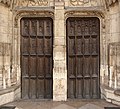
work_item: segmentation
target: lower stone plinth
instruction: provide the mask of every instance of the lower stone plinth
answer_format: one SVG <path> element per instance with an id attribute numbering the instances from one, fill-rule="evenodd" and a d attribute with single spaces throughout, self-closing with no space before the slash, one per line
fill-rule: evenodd
<path id="1" fill-rule="evenodd" d="M 18 86 L 14 86 L 7 89 L 3 89 L 5 90 L 0 91 L 0 106 L 7 103 L 12 102 L 12 101 L 20 99 L 20 87 Z"/>

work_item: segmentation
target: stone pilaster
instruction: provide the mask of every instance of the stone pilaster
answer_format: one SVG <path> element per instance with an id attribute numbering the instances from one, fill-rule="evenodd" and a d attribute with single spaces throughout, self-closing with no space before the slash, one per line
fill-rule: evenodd
<path id="1" fill-rule="evenodd" d="M 54 56 L 53 59 L 54 57 L 54 61 L 53 78 L 53 100 L 56 101 L 65 101 L 67 98 L 67 79 L 66 62 L 66 55 L 65 38 L 65 29 L 64 12 L 64 2 L 60 1 L 56 1 L 55 4 L 55 13 L 54 30 L 55 34 L 54 39 L 54 47 L 53 52 Z"/>

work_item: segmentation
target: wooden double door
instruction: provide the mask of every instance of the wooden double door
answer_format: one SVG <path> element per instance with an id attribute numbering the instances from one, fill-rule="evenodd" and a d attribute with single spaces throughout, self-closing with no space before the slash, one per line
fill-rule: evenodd
<path id="1" fill-rule="evenodd" d="M 86 18 L 68 18 L 67 21 L 67 62 L 68 80 L 68 98 L 72 98 L 91 99 L 95 99 L 100 97 L 100 93 L 99 76 L 99 63 L 100 57 L 99 59 L 100 49 L 100 45 L 99 41 L 100 37 L 100 23 L 98 18 L 93 17 L 91 17 Z"/>
<path id="2" fill-rule="evenodd" d="M 53 74 L 53 70 L 52 72 L 53 66 L 53 26 L 53 22 L 51 18 L 22 18 L 21 21 L 21 60 L 22 78 L 22 98 L 25 99 L 43 99 L 48 98 L 46 99 L 52 98 L 52 90 Z"/>
<path id="3" fill-rule="evenodd" d="M 99 82 L 99 63 L 100 57 L 99 59 L 100 49 L 99 51 L 100 45 L 99 41 L 100 37 L 100 23 L 98 18 L 92 17 L 90 18 L 68 18 L 66 22 L 67 32 L 66 36 L 67 42 L 67 71 L 68 79 L 67 77 L 68 83 L 67 81 L 68 91 L 68 98 L 74 98 L 87 99 L 98 98 L 100 97 Z M 21 21 L 21 69 L 22 74 L 21 78 L 22 84 L 22 98 L 25 99 L 34 99 L 38 98 L 39 99 L 52 98 L 53 94 L 53 22 L 51 18 L 22 18 Z"/>

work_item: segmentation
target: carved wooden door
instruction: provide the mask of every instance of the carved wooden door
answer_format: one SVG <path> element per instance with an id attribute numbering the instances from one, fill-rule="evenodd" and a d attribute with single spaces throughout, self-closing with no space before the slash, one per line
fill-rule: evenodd
<path id="1" fill-rule="evenodd" d="M 21 21 L 21 60 L 22 78 L 22 98 L 28 99 L 41 98 L 41 99 L 46 98 L 52 98 L 52 82 L 53 76 L 52 72 L 53 64 L 53 47 L 52 49 L 53 43 L 53 31 L 52 24 L 53 26 L 52 19 L 50 18 L 22 18 Z"/>
<path id="2" fill-rule="evenodd" d="M 100 33 L 100 23 L 98 18 L 97 18 L 91 17 L 93 18 L 69 18 L 67 21 L 67 61 L 68 79 L 68 98 L 76 98 L 89 99 L 98 98 L 100 97 L 99 78 L 99 59 L 100 49 L 99 51 L 100 45 L 99 41 Z"/>

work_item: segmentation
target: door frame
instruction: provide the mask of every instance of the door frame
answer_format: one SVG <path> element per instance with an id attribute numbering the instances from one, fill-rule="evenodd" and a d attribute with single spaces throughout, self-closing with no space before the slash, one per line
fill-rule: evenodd
<path id="1" fill-rule="evenodd" d="M 47 9 L 43 11 L 42 9 L 33 11 L 32 9 L 31 9 L 27 10 L 29 8 L 27 8 L 26 11 L 21 9 L 16 12 L 14 17 L 13 20 L 13 32 L 12 45 L 13 43 L 12 50 L 14 50 L 17 48 L 17 52 L 15 53 L 12 51 L 13 54 L 12 55 L 11 64 L 14 71 L 15 69 L 17 75 L 16 82 L 18 85 L 17 90 L 18 94 L 16 99 L 21 99 L 21 74 L 20 57 L 20 19 L 23 17 L 51 17 L 53 19 L 53 23 L 54 25 L 54 11 L 50 9 L 50 10 Z M 70 9 L 66 9 L 64 13 L 65 17 L 64 18 L 64 22 L 65 32 L 64 30 L 65 41 L 66 41 L 66 22 L 67 18 L 72 17 L 98 17 L 100 20 L 100 50 L 101 52 L 100 57 L 103 57 L 101 58 L 100 59 L 100 82 L 101 96 L 102 98 L 105 94 L 104 89 L 106 88 L 101 84 L 104 84 L 104 76 L 107 77 L 105 74 L 109 73 L 107 72 L 108 68 L 105 63 L 107 62 L 105 55 L 107 55 L 107 48 L 105 44 L 102 42 L 105 42 L 105 14 L 100 10 L 92 10 L 88 9 L 83 11 L 81 9 L 75 10 Z M 67 90 L 67 85 L 65 82 L 65 87 Z M 53 31 L 53 32 L 53 34 L 55 30 L 53 25 Z M 65 73 L 65 76 L 67 76 L 67 70 Z M 65 100 L 67 100 L 67 97 L 65 97 Z M 66 46 L 66 42 L 65 42 L 65 46 Z M 55 96 L 54 92 L 53 95 L 54 96 Z M 17 39 L 15 40 L 13 40 L 13 39 Z M 103 49 L 104 47 L 104 51 Z M 54 41 L 53 42 L 54 44 Z M 67 93 L 66 94 L 67 96 Z"/>

